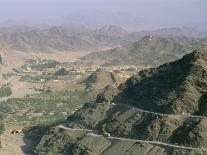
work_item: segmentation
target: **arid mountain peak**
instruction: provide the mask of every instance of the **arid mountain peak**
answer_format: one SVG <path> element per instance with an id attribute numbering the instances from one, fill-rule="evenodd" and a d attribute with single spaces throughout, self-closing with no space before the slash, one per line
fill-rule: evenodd
<path id="1" fill-rule="evenodd" d="M 143 70 L 138 75 L 134 76 L 128 80 L 121 86 L 120 91 L 118 95 L 114 97 L 114 101 L 118 103 L 120 102 L 136 106 L 150 110 L 157 111 L 165 113 L 196 113 L 199 109 L 199 101 L 203 94 L 207 93 L 206 84 L 207 86 L 207 52 L 206 48 L 201 48 L 191 53 L 186 55 L 179 60 L 159 66 L 158 68 Z"/>

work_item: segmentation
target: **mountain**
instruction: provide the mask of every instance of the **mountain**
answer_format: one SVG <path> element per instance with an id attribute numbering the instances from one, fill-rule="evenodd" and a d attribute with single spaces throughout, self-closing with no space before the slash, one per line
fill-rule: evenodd
<path id="1" fill-rule="evenodd" d="M 147 140 L 153 140 L 165 142 L 177 143 L 181 145 L 199 147 L 206 147 L 207 145 L 205 130 L 206 131 L 207 122 L 204 116 L 206 116 L 206 95 L 207 91 L 206 86 L 207 78 L 207 48 L 201 48 L 191 53 L 186 55 L 179 60 L 165 64 L 153 69 L 142 70 L 138 75 L 132 77 L 119 87 L 118 91 L 109 90 L 97 96 L 97 103 L 104 103 L 91 106 L 86 106 L 69 119 L 67 126 L 103 130 L 117 137 L 124 137 L 137 138 Z M 109 93 L 115 95 L 107 99 Z M 110 103 L 115 102 L 114 106 Z M 92 110 L 92 113 L 87 113 Z"/>
<path id="2" fill-rule="evenodd" d="M 68 131 L 70 130 L 55 127 L 47 131 L 48 136 L 44 136 L 39 144 L 35 149 L 35 153 L 39 153 L 48 154 L 46 153 L 54 154 L 58 154 L 58 153 L 62 154 L 79 155 L 83 154 L 84 155 L 100 155 L 98 154 L 107 155 L 124 155 L 129 152 L 130 154 L 143 155 L 160 155 L 177 154 L 181 155 L 190 154 L 194 155 L 199 154 L 206 154 L 207 152 L 205 150 L 193 149 L 185 149 L 173 147 L 164 146 L 164 145 L 145 143 L 127 140 L 115 140 L 111 139 L 101 136 L 94 136 L 89 133 L 82 131 L 83 132 L 77 131 Z"/>
<path id="3" fill-rule="evenodd" d="M 190 113 L 192 114 L 198 111 L 203 115 L 205 112 L 204 105 L 201 104 L 201 100 L 207 91 L 206 87 L 206 78 L 207 72 L 206 68 L 207 62 L 207 53 L 206 48 L 201 48 L 191 53 L 186 55 L 180 60 L 169 63 L 162 65 L 157 68 L 147 69 L 140 72 L 128 80 L 120 88 L 120 93 L 114 97 L 114 101 L 119 102 L 130 104 L 142 108 L 159 112 L 172 113 L 180 113 L 178 114 L 186 113 Z M 202 109 L 198 109 L 202 107 Z"/>
<path id="4" fill-rule="evenodd" d="M 90 102 L 85 104 L 81 109 L 76 112 L 65 121 L 50 126 L 40 127 L 33 127 L 27 130 L 26 135 L 30 137 L 38 137 L 36 142 L 35 153 L 45 153 L 52 150 L 58 153 L 75 154 L 73 155 L 84 154 L 124 154 L 128 153 L 135 154 L 157 155 L 178 154 L 206 154 L 207 142 L 207 136 L 206 131 L 207 127 L 206 110 L 206 95 L 207 91 L 206 87 L 207 73 L 207 48 L 199 48 L 193 52 L 174 62 L 164 64 L 158 67 L 141 71 L 137 75 L 132 77 L 115 89 L 107 89 L 97 97 L 97 102 Z M 106 97 L 110 94 L 111 99 Z"/>
<path id="5" fill-rule="evenodd" d="M 129 65 L 133 64 L 144 65 L 160 65 L 160 64 L 168 62 L 173 61 L 181 57 L 185 54 L 190 53 L 192 50 L 201 46 L 207 45 L 207 40 L 205 39 L 199 39 L 183 37 L 160 37 L 146 36 L 144 37 L 138 41 L 124 45 L 120 47 L 105 51 L 92 53 L 82 58 L 80 62 L 82 63 L 87 62 L 93 62 L 97 63 L 99 60 L 100 64 L 102 64 L 121 65 L 119 64 Z"/>
<path id="6" fill-rule="evenodd" d="M 138 32 L 131 34 L 134 36 L 144 36 L 148 35 L 159 36 L 178 36 L 193 37 L 195 38 L 200 37 L 198 38 L 203 37 L 207 37 L 207 32 L 205 32 L 199 31 L 193 28 L 187 27 L 172 27 L 170 28 L 163 28 L 155 30 L 152 31 L 148 30 Z"/>
<path id="7" fill-rule="evenodd" d="M 13 49 L 21 51 L 41 51 L 60 50 L 58 51 L 71 50 L 88 49 L 92 47 L 93 47 L 92 43 L 77 36 L 67 36 L 66 30 L 61 28 L 60 29 L 56 27 L 53 27 L 48 29 L 42 30 L 35 29 L 33 30 L 24 32 L 20 31 L 4 31 L 0 33 L 0 38 L 1 42 L 3 42 L 7 44 Z"/>
<path id="8" fill-rule="evenodd" d="M 81 35 L 85 34 L 83 35 L 88 35 L 90 34 L 92 30 L 87 27 L 84 25 L 77 23 L 68 23 L 70 24 L 65 24 L 58 27 L 58 28 L 64 32 L 68 35 Z"/>
<path id="9" fill-rule="evenodd" d="M 112 71 L 105 69 L 100 69 L 102 68 L 98 69 L 88 77 L 80 83 L 84 84 L 86 89 L 87 90 L 91 91 L 94 95 L 95 96 L 99 93 L 105 88 L 108 86 L 112 86 L 116 87 L 120 84 L 126 80 L 123 76 L 120 75 L 118 71 Z"/>
<path id="10" fill-rule="evenodd" d="M 112 26 L 107 26 L 103 28 L 96 30 L 90 29 L 80 24 L 73 23 L 69 24 L 41 29 L 42 28 L 28 27 L 4 27 L 0 28 L 0 41 L 5 43 L 9 45 L 13 49 L 21 51 L 52 51 L 50 50 L 67 51 L 88 50 L 97 49 L 98 47 L 102 47 L 111 45 L 115 45 L 123 43 L 124 39 L 119 36 L 123 36 L 123 33 L 127 33 L 126 31 L 118 27 Z"/>
<path id="11" fill-rule="evenodd" d="M 207 126 L 207 121 L 206 117 L 202 117 L 204 118 L 199 118 L 184 122 L 182 126 L 175 130 L 174 134 L 172 137 L 172 141 L 181 145 L 193 146 L 197 147 L 206 148 L 207 146 L 207 136 L 206 132 Z"/>
<path id="12" fill-rule="evenodd" d="M 124 29 L 118 26 L 111 25 L 107 25 L 105 26 L 104 26 L 95 30 L 93 35 L 97 41 L 105 44 L 109 46 L 113 46 L 114 45 L 118 46 L 125 43 L 126 42 L 130 42 L 128 41 L 132 40 L 132 37 L 130 37 L 128 32 Z"/>
<path id="13" fill-rule="evenodd" d="M 124 29 L 120 27 L 113 25 L 106 25 L 108 26 L 100 27 L 102 28 L 96 30 L 95 33 L 98 34 L 109 36 L 113 36 L 122 37 L 128 35 L 128 32 Z"/>
<path id="14" fill-rule="evenodd" d="M 203 40 L 195 38 L 203 38 L 207 36 L 205 32 L 197 32 L 196 30 L 188 28 L 165 28 L 155 31 L 144 31 L 132 33 L 127 32 L 126 30 L 118 26 L 112 25 L 107 25 L 100 28 L 95 29 L 91 29 L 81 24 L 77 23 L 68 23 L 68 24 L 57 26 L 43 28 L 39 27 L 20 26 L 0 27 L 0 41 L 6 44 L 15 50 L 22 51 L 68 51 L 91 50 L 95 50 L 101 47 L 111 47 L 123 45 L 123 46 L 114 50 L 120 51 L 119 57 L 112 57 L 116 63 L 121 63 L 118 61 L 122 61 L 123 57 L 126 57 L 123 51 L 133 50 L 133 45 L 136 51 L 139 47 L 138 42 L 144 41 L 140 38 L 149 34 L 154 36 L 154 40 L 156 38 L 162 42 L 160 46 L 160 43 L 158 49 L 161 48 L 160 52 L 164 52 L 162 50 L 169 50 L 173 52 L 177 50 L 180 46 L 182 52 L 182 48 L 187 45 L 187 50 L 191 44 L 193 46 L 198 40 Z M 168 53 L 164 57 L 170 58 L 172 55 Z M 173 50 L 174 44 L 177 45 L 178 43 L 178 48 Z M 173 54 L 174 58 L 178 58 L 177 55 Z M 165 41 L 160 38 L 165 38 Z M 165 49 L 165 45 L 168 47 Z M 164 64 L 164 61 L 160 62 Z"/>

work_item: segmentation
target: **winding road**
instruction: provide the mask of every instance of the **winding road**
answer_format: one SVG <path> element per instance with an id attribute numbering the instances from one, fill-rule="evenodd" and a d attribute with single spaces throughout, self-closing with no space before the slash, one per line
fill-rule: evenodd
<path id="1" fill-rule="evenodd" d="M 112 106 L 121 106 L 126 107 L 132 109 L 134 109 L 141 112 L 146 113 L 157 115 L 161 116 L 165 116 L 178 117 L 193 118 L 203 118 L 206 116 L 202 116 L 187 114 L 167 114 L 155 112 L 141 109 L 136 107 L 124 104 L 115 104 L 111 103 Z"/>
<path id="2" fill-rule="evenodd" d="M 104 137 L 107 139 L 116 140 L 129 141 L 134 142 L 147 143 L 152 144 L 161 145 L 169 147 L 179 148 L 181 149 L 196 150 L 207 151 L 207 148 L 206 148 L 190 147 L 178 145 L 161 142 L 155 141 L 140 140 L 136 139 L 123 138 L 111 136 L 107 137 Z M 80 129 L 68 128 L 62 125 L 58 125 L 60 126 L 56 126 L 59 128 L 71 131 L 84 131 L 91 135 L 92 136 L 98 137 L 102 137 L 103 135 L 98 134 L 98 132 L 94 130 L 82 129 Z"/>

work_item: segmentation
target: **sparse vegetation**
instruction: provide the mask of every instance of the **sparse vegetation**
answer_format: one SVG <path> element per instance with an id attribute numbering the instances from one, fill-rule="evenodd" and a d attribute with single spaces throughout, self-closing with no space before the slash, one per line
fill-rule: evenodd
<path id="1" fill-rule="evenodd" d="M 11 86 L 10 88 L 9 84 L 5 84 L 7 85 L 2 85 L 4 86 L 0 87 L 0 97 L 6 97 L 11 95 L 12 93 Z"/>
<path id="2" fill-rule="evenodd" d="M 29 68 L 28 67 L 32 69 L 32 70 L 36 70 L 41 71 L 48 68 L 52 68 L 56 67 L 56 65 L 60 64 L 60 63 L 54 60 L 49 60 L 45 59 L 41 60 L 34 60 L 30 59 L 25 62 L 27 63 L 20 68 L 25 69 Z"/>
<path id="3" fill-rule="evenodd" d="M 4 130 L 4 124 L 0 123 L 0 134 L 2 134 Z"/>
<path id="4" fill-rule="evenodd" d="M 54 75 L 37 75 L 33 76 L 29 75 L 25 75 L 21 77 L 20 80 L 21 81 L 34 81 L 49 80 L 54 80 L 58 79 L 58 77 Z"/>
<path id="5" fill-rule="evenodd" d="M 0 113 L 0 119 L 1 121 L 4 120 L 6 116 L 5 113 L 1 112 Z M 4 124 L 1 122 L 0 123 L 0 134 L 2 134 L 4 130 Z"/>
<path id="6" fill-rule="evenodd" d="M 134 72 L 136 71 L 136 68 L 133 68 L 131 67 L 127 69 L 127 71 Z"/>
<path id="7" fill-rule="evenodd" d="M 6 74 L 2 74 L 3 78 L 7 80 L 8 78 L 12 76 L 12 75 L 8 73 Z"/>

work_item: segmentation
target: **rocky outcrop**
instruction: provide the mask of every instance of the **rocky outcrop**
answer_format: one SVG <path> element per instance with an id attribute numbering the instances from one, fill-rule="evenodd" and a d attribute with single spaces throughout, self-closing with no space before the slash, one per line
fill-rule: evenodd
<path id="1" fill-rule="evenodd" d="M 115 88 L 119 86 L 120 84 L 126 80 L 126 78 L 125 78 L 120 75 L 115 71 L 110 71 L 106 69 L 100 69 L 102 68 L 98 69 L 88 77 L 84 80 L 81 83 L 85 86 L 86 90 L 87 90 L 91 91 L 94 95 L 95 96 L 106 89 L 110 86 L 111 87 L 115 87 Z"/>
<path id="2" fill-rule="evenodd" d="M 181 145 L 190 146 L 196 147 L 205 148 L 207 147 L 207 132 L 206 134 L 207 126 L 207 119 L 205 118 L 201 118 L 199 119 L 189 120 L 184 122 L 184 124 L 177 129 L 172 137 L 174 143 L 177 143 Z"/>
<path id="3" fill-rule="evenodd" d="M 201 100 L 203 95 L 207 92 L 207 48 L 202 48 L 197 50 L 190 54 L 186 55 L 180 60 L 162 65 L 157 68 L 153 69 L 149 69 L 142 71 L 137 75 L 131 78 L 124 83 L 119 89 L 119 93 L 114 95 L 113 101 L 117 103 L 123 103 L 132 105 L 153 111 L 165 113 L 178 114 L 196 113 L 202 106 Z"/>

